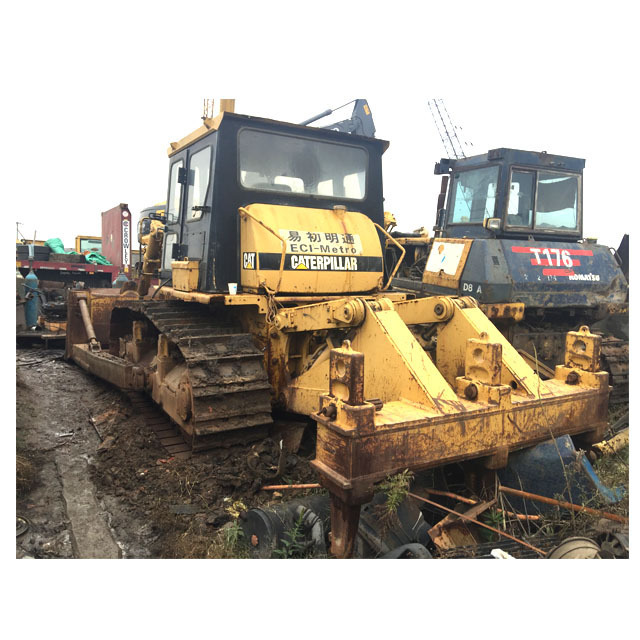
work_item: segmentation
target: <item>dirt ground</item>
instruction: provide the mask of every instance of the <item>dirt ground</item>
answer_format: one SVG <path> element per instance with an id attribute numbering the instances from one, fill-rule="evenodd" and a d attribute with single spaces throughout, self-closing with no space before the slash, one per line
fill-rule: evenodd
<path id="1" fill-rule="evenodd" d="M 16 423 L 17 516 L 26 519 L 29 528 L 16 539 L 16 558 L 212 558 L 247 557 L 247 545 L 238 544 L 238 512 L 304 495 L 306 491 L 260 491 L 263 484 L 312 483 L 318 481 L 309 463 L 315 453 L 312 435 L 308 432 L 297 455 L 287 454 L 282 462 L 279 445 L 269 438 L 244 446 L 235 446 L 194 454 L 188 460 L 170 456 L 160 445 L 155 434 L 128 396 L 64 360 L 62 351 L 35 349 L 17 350 Z M 596 516 L 557 511 L 526 530 L 516 520 L 509 530 L 516 535 L 550 536 L 560 539 L 573 535 L 594 536 L 600 525 Z M 588 505 L 628 517 L 628 447 L 615 455 L 598 460 L 594 467 L 608 487 L 624 486 L 627 491 L 625 498 L 613 506 L 597 501 Z M 499 544 L 519 558 L 523 549 L 516 543 L 507 548 L 503 539 Z M 446 514 L 435 512 L 427 520 L 435 523 Z M 610 415 L 612 424 L 624 407 Z M 433 550 L 435 557 L 448 557 Z"/>
<path id="2" fill-rule="evenodd" d="M 17 558 L 189 558 L 226 557 L 229 552 L 220 533 L 239 510 L 280 500 L 281 495 L 259 490 L 264 483 L 272 481 L 280 455 L 279 446 L 269 438 L 247 446 L 237 446 L 195 454 L 185 461 L 170 457 L 158 442 L 154 433 L 134 410 L 129 397 L 63 359 L 63 351 L 27 349 L 17 351 L 16 423 L 17 453 L 17 515 L 27 519 L 30 528 L 16 539 Z M 314 447 L 302 447 L 298 455 L 286 455 L 286 466 L 278 483 L 306 483 L 318 481 L 309 464 Z M 300 493 L 288 491 L 286 499 Z"/>

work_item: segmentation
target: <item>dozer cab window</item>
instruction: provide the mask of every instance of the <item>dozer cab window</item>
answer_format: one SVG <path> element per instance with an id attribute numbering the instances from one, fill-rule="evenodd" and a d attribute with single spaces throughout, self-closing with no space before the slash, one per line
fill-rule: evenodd
<path id="1" fill-rule="evenodd" d="M 190 159 L 188 174 L 188 187 L 186 217 L 187 222 L 199 220 L 202 216 L 203 211 L 203 207 L 208 189 L 211 165 L 211 147 L 207 147 L 195 153 Z"/>
<path id="2" fill-rule="evenodd" d="M 171 166 L 169 192 L 167 204 L 167 223 L 170 224 L 176 223 L 178 219 L 180 204 L 181 189 L 178 180 L 179 169 L 184 166 L 183 160 L 180 160 Z"/>
<path id="3" fill-rule="evenodd" d="M 539 172 L 536 205 L 535 229 L 545 229 L 549 228 L 576 231 L 578 223 L 578 177 L 574 175 L 560 174 L 553 172 Z"/>
<path id="4" fill-rule="evenodd" d="M 102 240 L 100 239 L 96 240 L 91 238 L 81 238 L 80 243 L 79 252 L 83 253 L 86 251 L 92 251 L 101 252 L 102 248 Z"/>
<path id="5" fill-rule="evenodd" d="M 172 254 L 173 246 L 177 241 L 177 233 L 170 233 L 165 236 L 163 246 L 163 253 L 162 270 L 171 272 L 172 267 L 171 265 L 172 261 Z"/>
<path id="6" fill-rule="evenodd" d="M 507 211 L 507 225 L 511 227 L 524 227 L 528 229 L 566 231 L 578 231 L 578 207 L 579 179 L 578 175 L 552 171 L 518 170 L 512 170 Z"/>
<path id="7" fill-rule="evenodd" d="M 452 190 L 454 197 L 450 224 L 482 224 L 485 218 L 493 218 L 496 201 L 496 189 L 499 169 L 498 165 L 484 168 L 466 171 L 455 174 Z"/>
<path id="8" fill-rule="evenodd" d="M 535 181 L 535 172 L 519 171 L 513 171 L 510 185 L 508 211 L 507 214 L 507 224 L 511 226 L 525 227 L 530 228 L 532 223 L 534 205 Z"/>
<path id="9" fill-rule="evenodd" d="M 239 179 L 242 186 L 248 189 L 277 191 L 360 200 L 364 199 L 366 191 L 366 176 L 368 157 L 365 148 L 328 143 L 315 140 L 243 128 L 239 133 Z"/>

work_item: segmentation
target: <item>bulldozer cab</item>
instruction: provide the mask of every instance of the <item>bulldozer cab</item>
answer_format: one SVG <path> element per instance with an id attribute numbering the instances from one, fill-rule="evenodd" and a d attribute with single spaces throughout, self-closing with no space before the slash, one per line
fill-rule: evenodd
<path id="1" fill-rule="evenodd" d="M 519 150 L 502 148 L 491 150 L 486 154 L 460 159 L 443 159 L 435 166 L 435 173 L 450 176 L 446 208 L 439 211 L 438 229 L 443 237 L 498 238 L 573 241 L 582 238 L 582 173 L 585 163 L 583 159 Z"/>
<path id="2" fill-rule="evenodd" d="M 240 290 L 256 292 L 266 290 L 294 293 L 370 291 L 378 287 L 382 274 L 382 252 L 380 238 L 373 223 L 383 225 L 383 210 L 381 156 L 389 144 L 381 140 L 224 112 L 181 141 L 171 145 L 165 233 L 161 276 L 165 279 L 175 275 L 176 269 L 184 267 L 197 272 L 197 290 L 204 292 L 226 292 L 229 283 L 237 283 Z M 300 271 L 321 272 L 312 284 L 303 285 Z M 347 280 L 333 277 L 336 271 L 358 273 Z"/>
<path id="3" fill-rule="evenodd" d="M 443 175 L 435 237 L 416 247 L 427 246 L 426 250 L 408 252 L 404 268 L 393 282 L 397 288 L 432 294 L 472 295 L 483 305 L 492 305 L 492 313 L 513 314 L 515 303 L 524 305 L 532 313 L 548 314 L 550 309 L 565 310 L 582 314 L 582 322 L 592 322 L 601 318 L 615 305 L 624 305 L 629 288 L 618 262 L 608 247 L 583 239 L 582 199 L 584 159 L 499 147 L 485 154 L 459 159 L 443 159 L 435 165 L 435 175 Z"/>

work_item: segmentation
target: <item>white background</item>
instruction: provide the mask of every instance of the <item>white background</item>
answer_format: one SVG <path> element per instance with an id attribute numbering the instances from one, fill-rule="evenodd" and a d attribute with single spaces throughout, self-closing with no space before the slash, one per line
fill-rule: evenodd
<path id="1" fill-rule="evenodd" d="M 12 260 L 16 221 L 26 236 L 59 237 L 70 247 L 76 234 L 100 234 L 100 212 L 126 201 L 134 213 L 166 198 L 167 146 L 199 126 L 203 98 L 236 97 L 236 112 L 297 122 L 356 97 L 368 98 L 379 137 L 392 142 L 384 160 L 385 208 L 394 212 L 404 230 L 433 225 L 439 179 L 433 175 L 433 163 L 445 154 L 426 105 L 429 98 L 441 97 L 477 154 L 501 145 L 586 158 L 584 185 L 585 233 L 615 247 L 638 216 L 637 19 L 632 2 L 547 2 L 309 2 L 56 2 L 5 3 L 2 13 L 2 195 L 7 261 Z M 32 637 L 140 637 L 177 637 L 195 626 L 207 637 L 372 637 L 425 637 L 445 633 L 450 637 L 556 637 L 587 628 L 591 638 L 622 629 L 631 603 L 627 580 L 633 562 L 594 564 L 445 562 L 420 563 L 328 562 L 19 562 L 11 560 L 9 608 L 12 626 Z M 5 555 L 13 556 L 11 507 L 6 508 Z M 4 487 L 12 487 L 11 439 L 9 443 Z M 6 358 L 12 362 L 11 322 L 8 318 Z M 12 364 L 7 370 L 9 395 L 13 392 Z"/>

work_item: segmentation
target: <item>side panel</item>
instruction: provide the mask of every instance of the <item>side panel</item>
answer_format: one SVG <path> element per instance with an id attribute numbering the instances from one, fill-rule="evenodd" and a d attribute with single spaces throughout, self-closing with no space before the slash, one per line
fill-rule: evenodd
<path id="1" fill-rule="evenodd" d="M 558 242 L 523 242 L 508 240 L 500 240 L 513 285 L 513 297 L 531 307 L 591 307 L 604 304 L 621 304 L 625 302 L 628 289 L 623 273 L 607 247 L 593 244 Z"/>
<path id="2" fill-rule="evenodd" d="M 284 293 L 351 293 L 372 291 L 381 285 L 383 271 L 382 248 L 376 228 L 367 217 L 360 213 L 260 204 L 247 206 L 241 216 L 241 241 L 242 265 L 240 282 L 244 290 L 257 292 L 264 283 L 269 290 Z M 283 268 L 280 272 L 283 249 L 285 250 Z"/>
<path id="3" fill-rule="evenodd" d="M 487 239 L 474 239 L 458 285 L 447 283 L 445 278 L 432 278 L 430 282 L 423 285 L 423 291 L 435 294 L 446 292 L 472 296 L 482 303 L 498 303 L 521 302 L 530 308 L 594 308 L 600 305 L 624 303 L 629 292 L 623 273 L 606 246 L 564 242 L 526 242 L 511 240 Z"/>
<path id="4" fill-rule="evenodd" d="M 435 240 L 427 262 L 419 290 L 423 293 L 431 295 L 455 295 L 472 296 L 484 303 L 510 302 L 512 295 L 512 283 L 500 241 L 495 239 L 472 239 L 443 238 Z M 416 288 L 409 279 L 396 278 L 396 284 L 400 287 Z M 438 266 L 443 266 L 438 272 Z"/>
<path id="5" fill-rule="evenodd" d="M 453 289 L 458 289 L 460 278 L 463 272 L 473 240 L 453 238 L 454 239 L 434 239 L 423 276 L 423 283 L 447 287 Z"/>
<path id="6" fill-rule="evenodd" d="M 482 303 L 489 303 L 516 302 L 518 297 L 514 297 L 513 282 L 500 239 L 475 239 L 466 262 L 458 290 L 461 295 L 468 295 L 472 296 Z"/>

